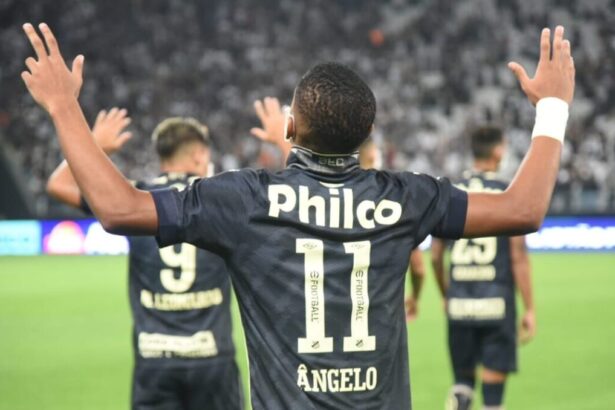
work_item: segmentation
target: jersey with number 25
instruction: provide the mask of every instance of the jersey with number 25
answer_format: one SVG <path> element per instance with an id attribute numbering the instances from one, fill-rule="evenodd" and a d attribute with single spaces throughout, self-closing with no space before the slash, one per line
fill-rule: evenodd
<path id="1" fill-rule="evenodd" d="M 225 258 L 237 294 L 246 334 L 250 364 L 252 405 L 255 410 L 300 409 L 409 409 L 411 405 L 408 369 L 406 330 L 403 307 L 404 280 L 409 252 L 432 232 L 441 237 L 458 238 L 463 231 L 467 206 L 467 194 L 451 185 L 449 181 L 412 173 L 395 173 L 360 169 L 356 156 L 323 156 L 294 146 L 286 169 L 278 172 L 241 170 L 198 181 L 182 192 L 171 190 L 153 192 L 159 220 L 158 240 L 161 247 L 184 241 L 212 251 Z"/>
<path id="2" fill-rule="evenodd" d="M 505 319 L 514 326 L 516 316 L 515 299 L 515 285 L 511 262 L 510 245 L 510 237 L 501 236 L 457 240 L 451 244 L 449 286 L 447 292 L 448 319 L 458 324 L 479 326 L 501 324 Z M 468 192 L 503 192 L 508 185 L 497 178 L 496 174 L 488 172 L 484 173 L 467 171 L 460 182 L 456 186 Z"/>

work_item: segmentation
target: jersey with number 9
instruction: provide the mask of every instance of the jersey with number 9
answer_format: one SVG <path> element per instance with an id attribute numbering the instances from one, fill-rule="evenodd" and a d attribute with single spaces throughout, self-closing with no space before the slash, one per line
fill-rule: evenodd
<path id="1" fill-rule="evenodd" d="M 230 279 L 224 261 L 216 254 L 200 249 L 189 243 L 179 243 L 159 249 L 154 237 L 130 237 L 129 276 L 129 294 L 134 323 L 134 343 L 135 359 L 143 365 L 174 367 L 181 366 L 199 366 L 209 359 L 234 359 L 234 348 L 231 336 L 232 329 L 230 311 Z M 185 189 L 195 178 L 182 174 L 163 174 L 150 181 L 136 183 L 137 187 L 147 190 L 170 188 L 174 190 Z"/>

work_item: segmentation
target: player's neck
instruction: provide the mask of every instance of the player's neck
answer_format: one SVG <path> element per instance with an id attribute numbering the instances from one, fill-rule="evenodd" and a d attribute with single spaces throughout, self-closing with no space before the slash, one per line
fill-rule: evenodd
<path id="1" fill-rule="evenodd" d="M 479 172 L 497 172 L 499 168 L 499 161 L 495 159 L 482 159 L 480 160 L 475 160 L 473 165 L 473 169 Z"/>

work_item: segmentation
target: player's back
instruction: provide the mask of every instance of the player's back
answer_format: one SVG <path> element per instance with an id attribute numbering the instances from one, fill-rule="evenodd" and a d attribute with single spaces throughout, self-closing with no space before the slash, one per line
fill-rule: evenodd
<path id="1" fill-rule="evenodd" d="M 514 282 L 511 265 L 510 246 L 510 237 L 501 236 L 466 239 L 460 239 L 451 243 L 449 285 L 447 293 L 449 319 L 455 322 L 464 323 L 472 325 L 490 324 L 500 321 L 508 316 L 514 317 L 515 308 L 514 293 Z M 507 184 L 497 178 L 496 174 L 489 172 L 482 173 L 466 171 L 462 180 L 455 186 L 470 192 L 500 192 L 506 190 Z"/>
<path id="2" fill-rule="evenodd" d="M 159 249 L 154 237 L 129 237 L 130 248 L 129 265 L 129 292 L 134 324 L 134 346 L 135 358 L 141 366 L 146 365 L 173 367 L 182 366 L 201 366 L 204 360 L 232 360 L 234 356 L 234 347 L 231 336 L 232 330 L 230 308 L 230 279 L 224 261 L 217 255 L 186 243 L 174 245 Z M 151 180 L 135 183 L 138 188 L 148 190 L 168 188 L 183 189 L 197 178 L 181 173 L 165 173 Z"/>
<path id="3" fill-rule="evenodd" d="M 355 156 L 321 156 L 296 148 L 289 158 L 289 167 L 277 173 L 246 170 L 228 173 L 195 184 L 194 188 L 173 198 L 156 198 L 161 220 L 161 243 L 171 243 L 180 239 L 215 250 L 226 257 L 240 305 L 249 350 L 252 400 L 254 409 L 409 409 L 410 405 L 406 334 L 403 306 L 404 277 L 409 252 L 433 230 L 458 237 L 463 229 L 466 209 L 465 194 L 453 188 L 447 181 L 416 174 L 360 170 Z M 445 213 L 457 222 L 443 227 Z"/>

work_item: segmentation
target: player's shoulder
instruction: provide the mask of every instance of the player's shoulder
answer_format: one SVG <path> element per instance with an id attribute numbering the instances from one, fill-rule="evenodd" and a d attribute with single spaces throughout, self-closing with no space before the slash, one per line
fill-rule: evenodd
<path id="1" fill-rule="evenodd" d="M 363 174 L 363 176 L 375 178 L 380 181 L 387 181 L 396 183 L 400 183 L 417 182 L 431 180 L 437 180 L 437 178 L 431 176 L 420 172 L 412 171 L 397 171 L 385 170 L 367 169 L 359 171 Z"/>
<path id="2" fill-rule="evenodd" d="M 378 171 L 377 177 L 383 180 L 402 185 L 404 189 L 430 190 L 437 189 L 437 187 L 443 184 L 449 184 L 449 180 L 447 178 L 439 176 L 435 176 L 415 171 Z"/>
<path id="3" fill-rule="evenodd" d="M 502 192 L 508 187 L 508 183 L 495 172 L 477 172 L 468 170 L 463 173 L 461 178 L 455 185 L 456 187 L 469 192 Z"/>
<path id="4" fill-rule="evenodd" d="M 427 206 L 436 198 L 441 196 L 446 197 L 450 194 L 452 186 L 451 182 L 445 177 L 438 177 L 419 172 L 411 171 L 400 171 L 370 170 L 366 176 L 367 186 L 375 186 L 380 195 L 389 198 L 396 198 L 404 203 L 410 201 L 417 206 L 421 206 L 420 204 Z"/>
<path id="5" fill-rule="evenodd" d="M 250 196 L 259 190 L 262 183 L 260 183 L 263 178 L 263 173 L 259 170 L 244 168 L 246 169 L 235 169 L 222 172 L 211 177 L 201 179 L 195 183 L 198 190 L 217 191 L 223 193 L 238 196 Z"/>
<path id="6" fill-rule="evenodd" d="M 219 183 L 226 182 L 224 183 L 236 184 L 240 185 L 248 183 L 248 184 L 253 183 L 262 178 L 263 173 L 262 170 L 253 169 L 249 168 L 243 168 L 241 169 L 233 169 L 222 172 L 206 179 Z"/>

